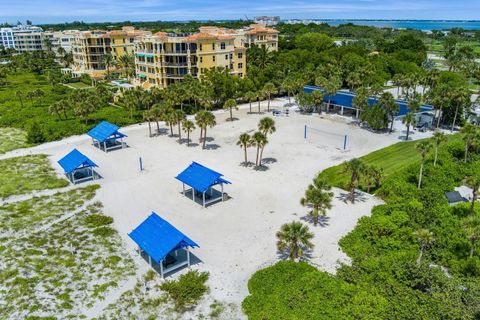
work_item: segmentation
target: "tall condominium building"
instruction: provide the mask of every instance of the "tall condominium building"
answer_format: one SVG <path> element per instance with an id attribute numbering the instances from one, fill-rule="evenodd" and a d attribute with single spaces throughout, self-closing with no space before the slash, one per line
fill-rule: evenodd
<path id="1" fill-rule="evenodd" d="M 23 52 L 27 52 L 31 51 L 42 50 L 42 28 L 36 26 L 26 25 L 17 25 L 17 26 L 6 28 L 0 28 L 0 33 L 1 45 L 5 48 L 11 48 Z"/>
<path id="2" fill-rule="evenodd" d="M 47 48 L 47 41 L 50 41 L 51 50 L 57 54 L 59 49 L 63 48 L 67 53 L 72 52 L 72 45 L 75 35 L 80 32 L 77 30 L 65 30 L 63 31 L 45 31 L 43 34 L 43 44 L 46 50 Z"/>
<path id="3" fill-rule="evenodd" d="M 244 77 L 246 70 L 246 48 L 242 46 L 235 46 L 235 36 L 227 34 L 210 34 L 208 28 L 201 28 L 199 33 L 187 35 L 175 35 L 162 32 L 151 35 L 146 35 L 136 41 L 135 48 L 136 84 L 148 88 L 154 86 L 164 88 L 171 84 L 182 80 L 185 75 L 189 74 L 200 79 L 207 69 L 217 67 L 226 68 L 234 75 Z"/>
<path id="4" fill-rule="evenodd" d="M 248 27 L 239 30 L 239 37 L 245 47 L 249 48 L 254 44 L 261 47 L 265 47 L 269 51 L 278 51 L 278 37 L 279 31 L 273 28 L 268 28 L 261 24 L 253 24 Z"/>
<path id="5" fill-rule="evenodd" d="M 125 54 L 132 54 L 134 49 L 134 39 L 146 33 L 138 31 L 131 27 L 123 27 L 122 30 L 108 31 L 99 30 L 95 31 L 83 31 L 75 34 L 72 44 L 74 70 L 91 74 L 96 73 L 102 73 L 106 70 L 104 57 L 111 54 L 115 60 Z"/>

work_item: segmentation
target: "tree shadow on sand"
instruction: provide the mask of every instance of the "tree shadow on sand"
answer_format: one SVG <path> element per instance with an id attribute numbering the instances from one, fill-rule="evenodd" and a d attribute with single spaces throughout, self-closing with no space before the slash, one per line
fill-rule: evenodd
<path id="1" fill-rule="evenodd" d="M 237 121 L 240 119 L 235 117 L 231 118 L 229 116 L 226 120 L 226 122 L 230 122 Z"/>
<path id="2" fill-rule="evenodd" d="M 303 256 L 298 260 L 302 261 L 310 261 L 313 257 L 313 250 L 304 248 Z M 289 260 L 289 253 L 287 252 L 277 250 L 277 257 L 282 260 Z"/>
<path id="3" fill-rule="evenodd" d="M 217 144 L 213 143 L 215 144 L 206 144 L 204 149 L 207 150 L 215 150 L 220 148 L 221 146 Z"/>
<path id="4" fill-rule="evenodd" d="M 356 190 L 354 194 L 355 203 L 356 202 L 365 202 L 368 200 L 364 193 L 357 190 Z M 349 193 L 347 192 L 341 192 L 340 194 L 335 197 L 344 203 L 351 202 L 349 198 Z"/>
<path id="5" fill-rule="evenodd" d="M 317 226 L 319 226 L 324 228 L 328 226 L 329 226 L 330 217 L 328 216 L 319 216 Z M 313 225 L 314 224 L 313 219 L 310 215 L 308 215 L 300 217 L 300 220 L 310 223 Z M 315 225 L 314 227 L 316 227 Z"/>
<path id="6" fill-rule="evenodd" d="M 251 161 L 247 161 L 245 164 L 245 161 L 242 161 L 239 165 L 243 167 L 251 167 L 256 166 L 254 165 L 256 164 Z"/>

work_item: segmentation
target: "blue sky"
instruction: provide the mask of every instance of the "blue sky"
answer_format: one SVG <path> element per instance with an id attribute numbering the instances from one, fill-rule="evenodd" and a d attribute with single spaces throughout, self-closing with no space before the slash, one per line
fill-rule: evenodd
<path id="1" fill-rule="evenodd" d="M 14 22 L 21 20 L 29 19 L 36 23 L 63 22 L 67 21 L 80 20 L 91 22 L 96 21 L 119 21 L 130 20 L 134 21 L 173 20 L 239 19 L 247 16 L 251 18 L 257 15 L 280 15 L 283 19 L 292 18 L 328 18 L 363 19 L 367 18 L 376 19 L 463 19 L 480 20 L 480 0 L 322 0 L 312 1 L 280 0 L 275 1 L 247 0 L 234 1 L 224 0 L 139 0 L 133 1 L 127 0 L 0 0 L 0 22 Z"/>

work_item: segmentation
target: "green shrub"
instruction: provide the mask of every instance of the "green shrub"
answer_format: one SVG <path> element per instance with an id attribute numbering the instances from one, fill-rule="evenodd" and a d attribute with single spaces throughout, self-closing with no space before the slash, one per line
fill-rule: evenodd
<path id="1" fill-rule="evenodd" d="M 190 271 L 185 274 L 181 275 L 177 281 L 166 281 L 159 287 L 166 292 L 173 303 L 176 311 L 181 312 L 194 307 L 208 290 L 206 283 L 209 277 L 207 272 Z"/>

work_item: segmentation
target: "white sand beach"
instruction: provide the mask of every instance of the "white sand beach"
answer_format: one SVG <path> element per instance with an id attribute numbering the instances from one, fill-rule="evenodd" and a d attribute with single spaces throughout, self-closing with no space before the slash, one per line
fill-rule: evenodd
<path id="1" fill-rule="evenodd" d="M 193 250 L 196 260 L 192 268 L 210 272 L 210 294 L 213 299 L 240 304 L 248 293 L 247 281 L 255 271 L 278 261 L 275 234 L 284 223 L 302 219 L 308 210 L 300 205 L 300 199 L 308 185 L 317 173 L 324 169 L 355 157 L 361 156 L 400 141 L 404 128 L 400 123 L 397 131 L 391 134 L 377 134 L 347 123 L 349 119 L 338 116 L 303 115 L 292 111 L 289 117 L 275 117 L 277 131 L 268 137 L 269 142 L 264 151 L 265 169 L 261 170 L 242 166 L 243 150 L 235 144 L 241 132 L 254 132 L 260 119 L 270 114 L 247 114 L 248 105 L 244 105 L 233 114 L 238 120 L 232 122 L 226 121 L 229 112 L 217 112 L 217 125 L 206 133 L 209 138 L 206 151 L 198 145 L 179 144 L 176 137 L 169 137 L 169 132 L 149 139 L 147 124 L 137 125 L 122 129 L 129 147 L 106 153 L 92 146 L 91 141 L 86 135 L 74 137 L 28 149 L 19 150 L 6 154 L 1 158 L 32 153 L 47 153 L 59 174 L 61 170 L 56 161 L 75 147 L 99 165 L 97 172 L 103 177 L 95 182 L 101 185 L 97 198 L 104 204 L 104 212 L 114 218 L 116 227 L 130 249 L 134 251 L 136 244 L 126 235 L 153 211 L 171 223 L 199 244 L 200 248 Z M 382 202 L 369 194 L 362 194 L 354 205 L 343 201 L 343 191 L 335 188 L 333 206 L 322 225 L 308 225 L 315 234 L 314 247 L 310 261 L 322 270 L 334 273 L 339 261 L 348 262 L 348 258 L 339 248 L 337 241 L 353 229 L 358 219 L 369 214 L 373 206 Z M 174 178 L 194 160 L 221 173 L 233 184 L 224 187 L 231 199 L 203 208 L 182 195 L 182 184 Z M 281 108 L 288 100 L 280 99 L 272 102 L 272 107 Z M 411 135 L 413 139 L 425 137 L 430 133 L 415 132 Z M 320 130 L 315 132 L 311 129 L 304 140 L 304 125 Z M 198 143 L 199 129 L 192 133 L 193 143 Z M 139 171 L 139 156 L 143 161 L 146 170 Z M 347 133 L 347 150 L 342 150 L 344 137 Z M 250 148 L 248 156 L 254 160 L 255 150 Z M 146 262 L 138 258 L 138 263 L 146 267 Z M 177 278 L 185 269 L 171 276 Z"/>

